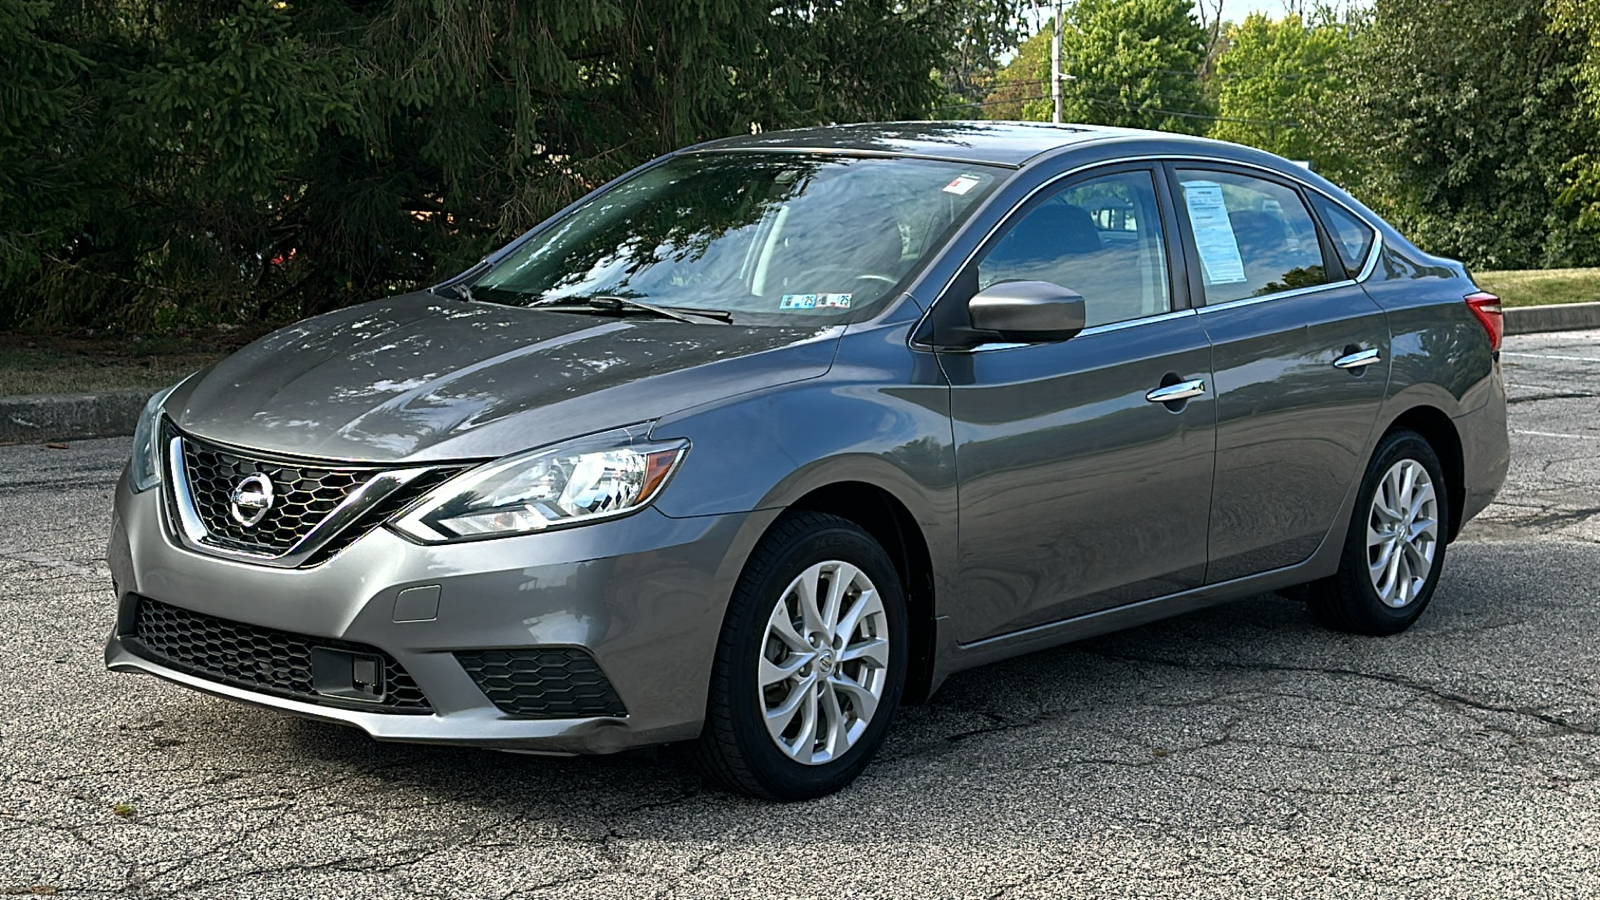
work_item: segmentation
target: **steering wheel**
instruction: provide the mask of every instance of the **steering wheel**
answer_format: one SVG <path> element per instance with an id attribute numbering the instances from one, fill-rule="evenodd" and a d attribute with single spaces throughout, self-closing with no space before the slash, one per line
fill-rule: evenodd
<path id="1" fill-rule="evenodd" d="M 803 279 L 795 278 L 790 280 L 804 282 L 805 293 L 815 293 L 847 291 L 851 283 L 863 281 L 892 285 L 898 283 L 900 279 L 883 273 L 854 273 L 840 266 L 821 266 L 807 271 Z M 800 292 L 794 287 L 787 287 L 785 291 Z"/>

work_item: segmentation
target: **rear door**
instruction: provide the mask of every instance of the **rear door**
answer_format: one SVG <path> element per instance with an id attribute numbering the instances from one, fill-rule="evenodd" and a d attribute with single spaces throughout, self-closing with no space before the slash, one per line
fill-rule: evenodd
<path id="1" fill-rule="evenodd" d="M 952 384 L 952 412 L 959 484 L 959 573 L 955 592 L 969 611 L 955 626 L 964 642 L 1197 586 L 1203 582 L 1212 470 L 1214 410 L 1208 387 L 1210 344 L 1187 300 L 1171 229 L 1170 199 L 1155 165 L 1094 170 L 1041 191 L 1002 226 L 939 302 L 962 308 L 975 290 L 1003 280 L 1048 280 L 1084 295 L 1089 328 L 1068 341 L 940 351 L 940 362 Z M 1152 390 L 1191 383 L 1190 396 L 1166 402 L 1146 398 Z"/>
<path id="2" fill-rule="evenodd" d="M 1388 328 L 1383 313 L 1347 271 L 1333 242 L 1319 229 L 1302 185 L 1261 170 L 1199 162 L 1168 165 L 1184 240 L 1199 264 L 1190 267 L 1191 292 L 1202 300 L 1198 319 L 1212 342 L 1217 430 L 1217 456 L 1209 535 L 1208 584 L 1299 563 L 1309 557 L 1332 526 L 1343 498 L 1355 479 L 1385 393 L 1390 353 Z"/>

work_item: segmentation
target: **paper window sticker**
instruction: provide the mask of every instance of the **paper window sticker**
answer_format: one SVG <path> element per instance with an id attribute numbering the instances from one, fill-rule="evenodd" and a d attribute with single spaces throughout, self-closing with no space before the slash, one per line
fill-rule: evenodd
<path id="1" fill-rule="evenodd" d="M 1206 284 L 1227 284 L 1247 281 L 1241 255 L 1224 200 L 1221 185 L 1214 182 L 1195 181 L 1183 183 L 1183 192 Z"/>
<path id="2" fill-rule="evenodd" d="M 786 294 L 781 297 L 779 310 L 800 309 L 813 309 L 817 304 L 819 294 Z"/>
<path id="3" fill-rule="evenodd" d="M 963 174 L 957 177 L 943 188 L 944 192 L 958 195 L 964 195 L 981 183 L 981 179 L 975 176 Z"/>
<path id="4" fill-rule="evenodd" d="M 816 306 L 820 308 L 835 308 L 846 309 L 851 306 L 852 294 L 847 293 L 819 294 Z"/>

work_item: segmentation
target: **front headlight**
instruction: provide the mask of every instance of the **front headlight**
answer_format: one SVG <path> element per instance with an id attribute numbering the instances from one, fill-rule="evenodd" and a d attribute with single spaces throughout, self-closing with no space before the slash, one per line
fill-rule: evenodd
<path id="1" fill-rule="evenodd" d="M 150 398 L 140 416 L 135 431 L 129 469 L 129 486 L 134 493 L 141 492 L 160 484 L 162 472 L 159 423 L 165 401 L 176 388 L 182 384 L 181 381 L 157 393 Z"/>
<path id="2" fill-rule="evenodd" d="M 431 543 L 531 533 L 633 513 L 653 500 L 688 450 L 687 441 L 646 442 L 641 439 L 649 426 L 636 426 L 603 433 L 551 447 L 511 456 L 469 471 L 434 490 L 416 508 L 391 523 L 394 528 L 416 541 Z"/>

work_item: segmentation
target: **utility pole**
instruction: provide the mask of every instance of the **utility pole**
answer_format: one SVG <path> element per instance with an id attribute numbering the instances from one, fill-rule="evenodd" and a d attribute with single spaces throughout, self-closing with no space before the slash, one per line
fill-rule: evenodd
<path id="1" fill-rule="evenodd" d="M 1053 25 L 1051 94 L 1053 105 L 1053 123 L 1061 124 L 1063 119 L 1062 102 L 1062 56 L 1063 0 L 1056 0 Z"/>

